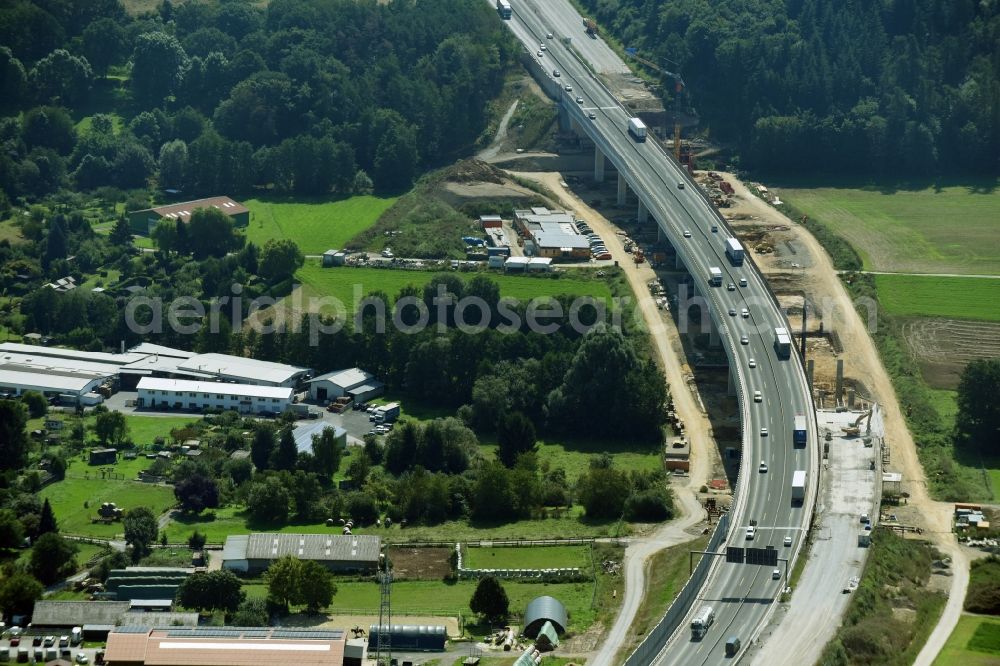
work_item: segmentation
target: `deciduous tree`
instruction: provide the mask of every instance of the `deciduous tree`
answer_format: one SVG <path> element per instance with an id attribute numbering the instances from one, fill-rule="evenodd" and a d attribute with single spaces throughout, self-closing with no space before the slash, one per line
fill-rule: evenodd
<path id="1" fill-rule="evenodd" d="M 45 585 L 50 585 L 73 572 L 76 566 L 75 556 L 77 552 L 77 546 L 55 533 L 49 532 L 41 535 L 35 542 L 32 549 L 29 567 L 33 575 Z"/>
<path id="2" fill-rule="evenodd" d="M 157 519 L 148 507 L 137 507 L 125 513 L 123 520 L 124 537 L 126 544 L 132 546 L 132 555 L 133 561 L 138 561 L 149 552 L 151 546 L 155 541 L 159 533 Z"/>

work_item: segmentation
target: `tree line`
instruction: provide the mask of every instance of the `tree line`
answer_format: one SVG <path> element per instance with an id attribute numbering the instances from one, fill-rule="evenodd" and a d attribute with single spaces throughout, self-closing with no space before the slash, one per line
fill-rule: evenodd
<path id="1" fill-rule="evenodd" d="M 690 100 L 713 137 L 737 145 L 746 166 L 771 172 L 923 177 L 938 172 L 998 173 L 1000 158 L 1000 5 L 972 0 L 888 0 L 884 2 L 825 2 L 821 0 L 722 0 L 710 3 L 694 0 L 664 3 L 653 0 L 581 0 L 627 47 L 633 47 L 665 69 L 682 73 Z M 673 77 L 663 76 L 664 90 L 674 91 Z"/>
<path id="2" fill-rule="evenodd" d="M 64 188 L 144 188 L 149 183 L 198 195 L 247 192 L 256 187 L 309 195 L 370 190 L 397 191 L 407 188 L 421 169 L 452 159 L 475 141 L 485 125 L 487 103 L 498 93 L 515 45 L 487 5 L 462 1 L 361 3 L 350 0 L 277 0 L 262 8 L 250 1 L 161 3 L 156 11 L 131 17 L 118 0 L 75 3 L 64 0 L 13 0 L 0 8 L 0 188 L 9 200 L 43 197 Z"/>

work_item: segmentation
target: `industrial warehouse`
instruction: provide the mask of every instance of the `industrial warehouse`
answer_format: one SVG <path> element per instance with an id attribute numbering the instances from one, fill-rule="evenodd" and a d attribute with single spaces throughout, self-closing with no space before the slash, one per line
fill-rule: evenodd
<path id="1" fill-rule="evenodd" d="M 194 410 L 215 409 L 232 409 L 246 413 L 282 412 L 292 404 L 294 391 L 311 373 L 311 369 L 223 354 L 202 354 L 146 343 L 120 353 L 95 352 L 6 342 L 0 344 L 0 394 L 18 396 L 27 391 L 37 391 L 49 398 L 68 405 L 93 406 L 120 390 L 139 390 L 140 407 Z"/>

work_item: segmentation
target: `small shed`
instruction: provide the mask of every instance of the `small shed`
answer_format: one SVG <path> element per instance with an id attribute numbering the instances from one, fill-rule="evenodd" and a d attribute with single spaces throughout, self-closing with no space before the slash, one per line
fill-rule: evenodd
<path id="1" fill-rule="evenodd" d="M 109 465 L 117 463 L 117 450 L 114 448 L 96 448 L 89 451 L 89 465 Z"/>
<path id="2" fill-rule="evenodd" d="M 480 215 L 479 219 L 481 227 L 484 229 L 500 227 L 502 226 L 502 220 L 500 215 Z"/>
<path id="3" fill-rule="evenodd" d="M 330 267 L 334 265 L 334 258 L 338 251 L 334 249 L 329 249 L 323 253 L 322 258 L 322 267 Z"/>
<path id="4" fill-rule="evenodd" d="M 550 621 L 557 634 L 564 633 L 568 624 L 568 614 L 564 605 L 558 600 L 550 596 L 538 596 L 527 605 L 524 615 L 524 635 L 533 638 L 537 637 L 543 626 Z"/>
<path id="5" fill-rule="evenodd" d="M 389 640 L 393 650 L 414 651 L 444 651 L 447 637 L 446 628 L 442 625 L 390 625 L 389 630 Z M 370 625 L 369 638 L 369 650 L 378 649 L 380 629 L 380 625 Z"/>
<path id="6" fill-rule="evenodd" d="M 548 257 L 533 257 L 528 260 L 527 269 L 530 272 L 547 272 L 551 270 L 552 258 Z"/>
<path id="7" fill-rule="evenodd" d="M 526 271 L 529 264 L 529 258 L 525 257 L 509 257 L 504 265 L 505 272 L 518 271 L 516 270 Z"/>

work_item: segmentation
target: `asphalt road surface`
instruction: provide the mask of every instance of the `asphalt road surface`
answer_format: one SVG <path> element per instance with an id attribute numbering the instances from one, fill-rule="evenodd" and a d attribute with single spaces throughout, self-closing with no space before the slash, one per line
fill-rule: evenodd
<path id="1" fill-rule="evenodd" d="M 727 545 L 777 548 L 782 559 L 798 551 L 807 522 L 811 499 L 796 507 L 791 501 L 791 480 L 794 470 L 809 470 L 810 492 L 816 466 L 815 419 L 801 364 L 794 352 L 790 359 L 779 359 L 774 348 L 774 328 L 787 325 L 760 274 L 750 263 L 734 267 L 725 255 L 725 239 L 733 235 L 692 181 L 655 141 L 638 142 L 627 132 L 628 113 L 564 44 L 550 39 L 541 64 L 550 77 L 559 68 L 558 84 L 574 88 L 561 93 L 560 102 L 576 126 L 592 139 L 621 173 L 651 214 L 650 224 L 657 223 L 693 276 L 697 292 L 702 295 L 728 354 L 743 413 L 744 459 Z M 685 620 L 654 663 L 691 665 L 726 663 L 725 642 L 729 636 L 738 636 L 745 647 L 770 615 L 784 581 L 772 579 L 771 567 L 727 563 L 718 559 L 693 611 L 707 604 L 715 609 L 716 621 L 702 640 L 692 641 Z M 582 25 L 582 19 L 565 0 L 520 0 L 514 4 L 514 18 L 507 24 L 533 56 L 552 25 Z M 805 449 L 792 447 L 792 425 L 795 414 L 807 414 L 811 441 Z M 718 267 L 722 273 L 722 287 L 708 286 L 709 267 Z M 758 529 L 753 541 L 744 540 L 745 527 L 753 519 Z M 761 403 L 752 402 L 751 395 L 758 390 L 763 394 Z M 728 290 L 727 283 L 738 285 L 742 277 L 748 285 Z M 769 466 L 766 473 L 757 472 L 761 460 Z M 792 537 L 792 547 L 783 547 L 785 536 Z"/>

